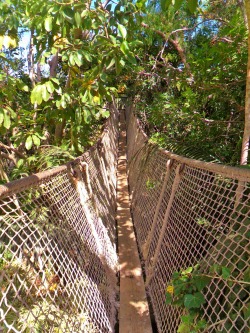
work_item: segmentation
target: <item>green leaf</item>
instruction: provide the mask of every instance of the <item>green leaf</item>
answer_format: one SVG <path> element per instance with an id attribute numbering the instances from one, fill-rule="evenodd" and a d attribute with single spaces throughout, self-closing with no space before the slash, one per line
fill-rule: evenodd
<path id="1" fill-rule="evenodd" d="M 214 274 L 215 273 L 219 274 L 220 276 L 221 274 L 221 266 L 217 264 L 212 265 L 209 269 L 210 273 Z"/>
<path id="2" fill-rule="evenodd" d="M 190 325 L 186 323 L 181 323 L 178 328 L 177 333 L 190 333 Z"/>
<path id="3" fill-rule="evenodd" d="M 129 46 L 127 42 L 128 41 L 123 41 L 120 47 L 121 50 L 125 55 L 128 54 L 129 50 Z"/>
<path id="4" fill-rule="evenodd" d="M 207 327 L 207 323 L 205 319 L 201 319 L 203 320 L 199 320 L 196 325 L 196 329 L 203 330 Z"/>
<path id="5" fill-rule="evenodd" d="M 229 278 L 231 274 L 231 270 L 230 269 L 226 267 L 222 267 L 222 275 L 223 279 L 228 279 Z"/>
<path id="6" fill-rule="evenodd" d="M 24 162 L 24 159 L 19 159 L 17 163 L 17 167 L 19 168 L 23 166 Z"/>
<path id="7" fill-rule="evenodd" d="M 7 129 L 9 129 L 11 124 L 11 120 L 9 115 L 7 111 L 5 110 L 4 109 L 3 120 L 3 126 Z"/>
<path id="8" fill-rule="evenodd" d="M 119 24 L 118 25 L 118 30 L 120 34 L 123 38 L 124 39 L 126 39 L 127 34 L 127 30 L 126 29 L 123 25 Z"/>
<path id="9" fill-rule="evenodd" d="M 247 305 L 246 303 L 246 308 L 243 310 L 244 314 L 245 321 L 246 319 L 247 321 L 250 317 L 250 303 L 248 303 Z"/>
<path id="10" fill-rule="evenodd" d="M 101 113 L 102 117 L 107 118 L 110 116 L 110 112 L 108 111 L 104 111 Z"/>
<path id="11" fill-rule="evenodd" d="M 108 81 L 108 77 L 106 73 L 102 73 L 100 74 L 100 78 L 103 82 L 107 82 Z"/>
<path id="12" fill-rule="evenodd" d="M 116 37 L 115 37 L 112 35 L 108 36 L 110 37 L 112 43 L 116 46 L 117 45 L 117 41 Z"/>
<path id="13" fill-rule="evenodd" d="M 143 46 L 143 42 L 138 40 L 133 40 L 133 41 L 129 43 L 130 48 L 141 47 Z"/>
<path id="14" fill-rule="evenodd" d="M 119 75 L 122 70 L 122 67 L 119 59 L 117 58 L 115 58 L 115 64 L 116 70 L 116 74 Z"/>
<path id="15" fill-rule="evenodd" d="M 173 297 L 171 296 L 173 295 L 167 292 L 166 293 L 166 300 L 165 301 L 167 305 L 172 303 Z"/>
<path id="16" fill-rule="evenodd" d="M 3 109 L 0 109 L 0 125 L 3 123 L 4 117 Z"/>
<path id="17" fill-rule="evenodd" d="M 82 19 L 81 20 L 81 16 L 79 12 L 76 12 L 74 15 L 75 20 L 76 24 L 77 27 L 80 28 Z"/>
<path id="18" fill-rule="evenodd" d="M 29 135 L 26 140 L 25 145 L 26 149 L 29 150 L 31 149 L 33 144 L 32 137 L 33 136 Z"/>
<path id="19" fill-rule="evenodd" d="M 193 294 L 186 294 L 184 297 L 184 306 L 188 309 L 194 308 L 198 308 L 203 304 L 205 303 L 205 299 L 202 293 L 201 292 L 197 292 Z"/>
<path id="20" fill-rule="evenodd" d="M 140 9 L 141 10 L 143 10 L 145 7 L 145 2 L 147 1 L 143 0 L 138 0 L 136 3 L 136 7 Z"/>
<path id="21" fill-rule="evenodd" d="M 116 60 L 114 59 L 116 58 L 112 58 L 106 69 L 108 70 L 109 69 L 114 65 Z"/>
<path id="22" fill-rule="evenodd" d="M 53 83 L 51 81 L 47 81 L 45 84 L 47 89 L 49 93 L 53 93 L 55 89 Z"/>
<path id="23" fill-rule="evenodd" d="M 249 282 L 250 282 L 250 268 L 248 267 L 244 273 L 244 281 Z"/>
<path id="24" fill-rule="evenodd" d="M 198 6 L 198 0 L 188 0 L 188 8 L 192 14 L 193 13 L 194 13 L 196 9 Z"/>
<path id="25" fill-rule="evenodd" d="M 31 93 L 31 103 L 33 104 L 37 103 L 39 105 L 41 104 L 43 100 L 42 95 L 42 89 L 41 85 L 36 85 L 38 86 L 35 86 Z"/>
<path id="26" fill-rule="evenodd" d="M 6 108 L 9 113 L 11 118 L 15 118 L 16 116 L 16 114 L 13 109 L 8 106 Z"/>
<path id="27" fill-rule="evenodd" d="M 44 101 L 48 101 L 50 97 L 50 94 L 47 89 L 46 84 L 42 85 L 41 84 L 42 98 Z"/>
<path id="28" fill-rule="evenodd" d="M 178 10 L 180 8 L 184 1 L 182 0 L 175 0 L 174 5 L 175 10 Z"/>
<path id="29" fill-rule="evenodd" d="M 46 31 L 50 32 L 52 30 L 52 26 L 53 18 L 50 16 L 46 18 L 44 22 L 44 26 Z"/>
<path id="30" fill-rule="evenodd" d="M 188 268 L 182 271 L 181 274 L 182 275 L 187 275 L 191 273 L 192 273 L 193 269 L 193 267 L 188 267 Z"/>
<path id="31" fill-rule="evenodd" d="M 167 10 L 170 5 L 172 2 L 172 0 L 161 0 L 161 7 L 163 10 Z"/>
<path id="32" fill-rule="evenodd" d="M 88 124 L 90 122 L 91 118 L 91 114 L 89 110 L 86 109 L 85 108 L 83 113 L 84 115 L 84 121 Z"/>
<path id="33" fill-rule="evenodd" d="M 36 146 L 40 146 L 40 138 L 38 136 L 34 135 L 32 135 L 32 138 L 33 142 Z"/>
<path id="34" fill-rule="evenodd" d="M 127 58 L 130 63 L 134 65 L 137 65 L 137 62 L 133 53 L 129 51 L 126 55 Z"/>
<path id="35" fill-rule="evenodd" d="M 82 17 L 80 18 L 83 18 L 90 12 L 87 10 L 83 10 L 80 16 Z"/>
<path id="36" fill-rule="evenodd" d="M 187 314 L 189 315 L 185 315 L 181 316 L 181 321 L 184 323 L 188 324 L 192 324 L 194 320 L 195 316 L 196 315 Z"/>
<path id="37" fill-rule="evenodd" d="M 69 64 L 72 66 L 76 65 L 75 64 L 75 58 L 74 53 L 71 53 L 69 57 Z"/>
<path id="38" fill-rule="evenodd" d="M 74 57 L 75 62 L 78 67 L 82 66 L 83 62 L 83 55 L 81 53 L 77 52 Z"/>
<path id="39" fill-rule="evenodd" d="M 202 291 L 211 281 L 212 278 L 206 276 L 198 275 L 193 278 L 193 280 L 195 287 L 199 290 L 197 291 Z"/>
<path id="40" fill-rule="evenodd" d="M 28 92 L 29 91 L 29 87 L 26 85 L 25 84 L 22 88 L 23 91 Z"/>
<path id="41" fill-rule="evenodd" d="M 28 92 L 29 91 L 29 87 L 22 82 L 18 82 L 20 83 L 17 82 L 17 84 L 19 88 L 23 91 Z"/>
<path id="42" fill-rule="evenodd" d="M 60 85 L 60 83 L 58 79 L 56 78 L 51 78 L 50 80 L 52 81 L 58 85 Z"/>
<path id="43" fill-rule="evenodd" d="M 82 50 L 82 53 L 86 60 L 90 62 L 92 61 L 92 57 L 91 57 L 90 53 L 84 50 Z"/>
<path id="44" fill-rule="evenodd" d="M 110 4 L 106 6 L 106 10 L 109 11 L 111 11 L 112 7 L 112 4 Z"/>
<path id="45" fill-rule="evenodd" d="M 63 10 L 63 15 L 66 20 L 70 23 L 73 24 L 74 22 L 74 11 L 69 7 L 64 7 Z"/>

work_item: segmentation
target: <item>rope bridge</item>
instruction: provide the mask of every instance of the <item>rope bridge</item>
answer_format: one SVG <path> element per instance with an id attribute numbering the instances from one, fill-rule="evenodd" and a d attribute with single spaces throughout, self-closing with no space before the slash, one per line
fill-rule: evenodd
<path id="1" fill-rule="evenodd" d="M 0 332 L 57 332 L 74 332 L 103 333 L 114 332 L 117 312 L 117 279 L 118 263 L 116 247 L 116 173 L 118 126 L 118 110 L 111 104 L 111 115 L 101 138 L 94 147 L 74 161 L 66 165 L 10 183 L 0 187 Z M 204 291 L 206 302 L 203 306 L 203 316 L 208 324 L 207 332 L 249 332 L 249 251 L 250 171 L 187 159 L 161 150 L 150 144 L 131 111 L 127 109 L 128 176 L 131 195 L 131 206 L 138 245 L 145 271 L 147 289 L 159 332 L 177 332 L 180 322 L 181 309 L 166 304 L 166 287 L 171 281 L 173 272 L 199 264 L 202 274 L 210 274 L 210 268 L 216 265 L 228 269 L 233 278 L 227 280 L 214 277 Z"/>
<path id="2" fill-rule="evenodd" d="M 199 265 L 199 279 L 205 276 L 214 276 L 204 292 L 205 301 L 202 318 L 207 321 L 207 328 L 191 332 L 227 333 L 249 332 L 250 301 L 249 292 L 250 279 L 249 258 L 250 218 L 250 170 L 202 162 L 178 156 L 160 149 L 149 143 L 134 114 L 127 109 L 128 164 L 132 211 L 138 244 L 144 262 L 146 277 L 146 286 L 151 300 L 156 321 L 159 332 L 168 332 L 189 333 L 188 324 L 180 326 L 180 308 L 166 304 L 166 288 L 171 282 L 173 273 Z M 222 269 L 223 278 L 211 272 L 211 268 L 216 269 Z"/>

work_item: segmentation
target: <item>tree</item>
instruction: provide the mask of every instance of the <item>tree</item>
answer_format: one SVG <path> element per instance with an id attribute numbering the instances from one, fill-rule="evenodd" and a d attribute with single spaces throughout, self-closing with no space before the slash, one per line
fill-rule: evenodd
<path id="1" fill-rule="evenodd" d="M 109 113 L 103 107 L 104 103 L 111 100 L 111 96 L 116 90 L 112 79 L 121 72 L 124 67 L 136 63 L 133 53 L 139 43 L 131 38 L 131 31 L 135 28 L 137 18 L 143 5 L 143 1 L 134 4 L 129 1 L 119 2 L 116 6 L 112 6 L 109 1 L 92 3 L 88 1 L 35 1 L 3 0 L 0 6 L 1 21 L 0 26 L 0 42 L 2 39 L 2 80 L 4 88 L 1 94 L 8 94 L 1 100 L 2 106 L 2 115 L 0 119 L 1 129 L 5 144 L 25 154 L 32 164 L 34 160 L 34 153 L 45 148 L 39 148 L 42 144 L 65 147 L 69 147 L 74 154 L 81 154 L 84 141 L 90 141 L 91 131 L 102 118 L 106 118 Z M 30 32 L 30 42 L 28 58 L 29 79 L 24 68 L 21 77 L 17 78 L 15 69 L 11 59 L 7 59 L 6 55 L 12 47 L 16 47 L 21 31 Z M 11 68 L 12 75 L 4 70 L 7 63 Z M 22 162 L 17 155 L 17 161 L 21 166 Z M 15 130 L 15 137 L 11 134 Z"/>
<path id="2" fill-rule="evenodd" d="M 2 156 L 6 162 L 7 155 L 21 172 L 35 171 L 46 163 L 36 164 L 45 156 L 65 155 L 69 151 L 68 158 L 81 153 L 83 145 L 91 141 L 91 134 L 108 114 L 102 105 L 110 100 L 112 93 L 125 91 L 147 104 L 143 117 L 149 122 L 148 128 L 154 131 L 153 139 L 168 143 L 171 148 L 183 154 L 189 146 L 195 152 L 191 157 L 200 157 L 224 163 L 235 164 L 240 158 L 233 150 L 242 144 L 245 157 L 249 149 L 249 121 L 245 121 L 245 132 L 242 143 L 243 105 L 242 96 L 245 86 L 241 64 L 247 60 L 243 1 L 227 0 L 226 8 L 223 3 L 210 1 L 199 7 L 197 0 L 179 1 L 149 1 L 139 0 L 134 3 L 124 0 L 115 5 L 110 2 L 68 1 L 3 0 L 0 5 L 0 47 L 1 81 L 0 130 L 3 145 Z M 30 33 L 30 44 L 28 54 L 28 63 L 21 63 L 20 56 L 14 57 L 15 52 L 22 53 L 17 41 L 22 33 Z M 217 148 L 213 143 L 216 137 Z M 58 147 L 56 155 L 54 147 Z"/>
<path id="3" fill-rule="evenodd" d="M 248 162 L 249 151 L 250 135 L 250 32 L 249 34 L 250 28 L 250 0 L 245 0 L 244 5 L 242 0 L 236 1 L 237 5 L 241 8 L 244 20 L 247 25 L 248 31 L 248 56 L 247 73 L 246 84 L 245 107 L 245 116 L 244 129 L 242 143 L 241 157 L 240 164 L 245 166 Z M 198 0 L 187 0 L 187 4 L 190 11 L 195 11 L 198 6 Z M 167 0 L 161 2 L 163 8 L 168 8 L 171 2 L 171 1 Z M 180 8 L 184 0 L 180 1 L 174 1 L 175 9 Z"/>
<path id="4" fill-rule="evenodd" d="M 245 108 L 245 121 L 243 138 L 242 143 L 241 165 L 246 165 L 248 161 L 249 153 L 250 132 L 250 31 L 250 2 L 249 0 L 245 0 L 245 6 L 247 19 L 248 29 L 248 59 L 247 70 L 246 87 Z"/>
<path id="5" fill-rule="evenodd" d="M 137 86 L 138 96 L 145 95 L 146 111 L 143 115 L 147 120 L 157 142 L 162 143 L 164 147 L 192 157 L 215 161 L 223 163 L 236 164 L 240 161 L 240 147 L 242 143 L 245 78 L 244 66 L 247 62 L 247 45 L 246 30 L 242 13 L 237 1 L 227 1 L 227 7 L 221 2 L 209 2 L 195 11 L 190 2 L 179 1 L 173 6 L 159 8 L 159 2 L 151 2 L 153 9 L 149 9 L 143 20 L 143 28 L 144 53 L 140 61 L 141 68 L 134 80 Z M 147 60 L 144 54 L 148 55 Z"/>

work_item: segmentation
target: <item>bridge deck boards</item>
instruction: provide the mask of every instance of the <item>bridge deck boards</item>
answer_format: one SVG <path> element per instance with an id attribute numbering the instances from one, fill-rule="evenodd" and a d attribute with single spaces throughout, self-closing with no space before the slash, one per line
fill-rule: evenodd
<path id="1" fill-rule="evenodd" d="M 120 272 L 120 298 L 119 321 L 119 333 L 152 333 L 149 311 L 140 261 L 130 212 L 130 208 L 127 179 L 126 142 L 126 136 L 124 116 L 124 112 L 122 112 L 120 118 L 121 125 L 120 130 L 118 166 L 117 174 L 118 178 L 117 191 L 117 212 L 118 234 L 118 245 Z"/>

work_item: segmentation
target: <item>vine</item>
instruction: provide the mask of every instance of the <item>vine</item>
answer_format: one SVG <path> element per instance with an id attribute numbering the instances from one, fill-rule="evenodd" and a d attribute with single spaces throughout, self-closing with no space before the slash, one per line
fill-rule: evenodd
<path id="1" fill-rule="evenodd" d="M 183 314 L 177 332 L 180 333 L 190 333 L 211 332 L 211 328 L 216 329 L 221 325 L 224 327 L 229 328 L 229 326 L 227 314 L 222 318 L 209 325 L 206 319 L 206 315 L 204 310 L 209 308 L 209 302 L 204 296 L 209 284 L 213 281 L 221 282 L 230 288 L 241 285 L 245 287 L 250 285 L 250 268 L 246 269 L 243 276 L 243 280 L 235 279 L 232 275 L 232 271 L 227 267 L 214 264 L 210 267 L 209 274 L 202 273 L 200 265 L 198 265 L 173 273 L 171 282 L 166 289 L 166 303 L 177 307 L 183 310 Z M 248 320 L 250 316 L 250 303 L 244 305 L 242 312 L 245 320 Z M 235 317 L 236 318 L 239 311 L 235 302 L 234 311 L 230 313 L 230 319 Z M 220 330 L 215 332 L 225 332 Z M 215 290 L 214 293 L 219 292 Z"/>

